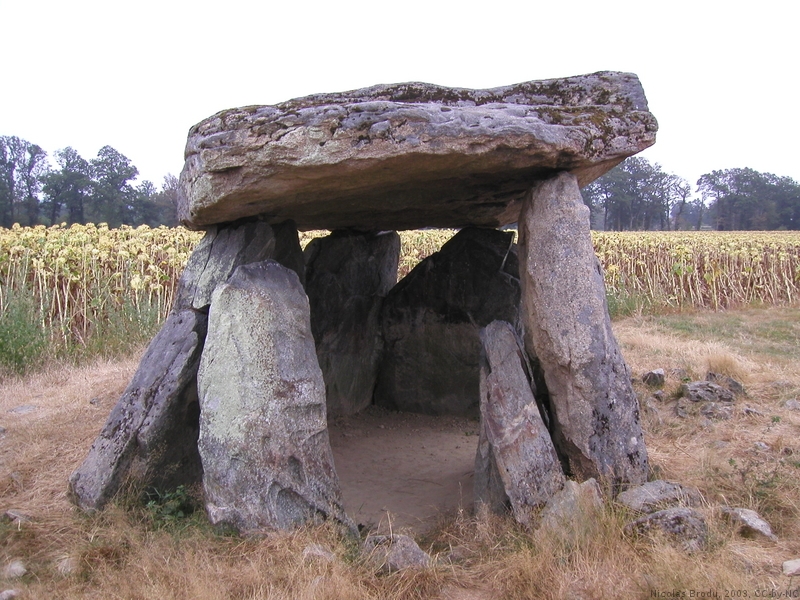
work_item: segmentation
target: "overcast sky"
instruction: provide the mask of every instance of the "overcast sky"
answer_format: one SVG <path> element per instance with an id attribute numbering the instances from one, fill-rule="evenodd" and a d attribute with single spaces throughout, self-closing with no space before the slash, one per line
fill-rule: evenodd
<path id="1" fill-rule="evenodd" d="M 341 91 L 382 83 L 421 81 L 459 87 L 480 88 L 609 70 L 637 73 L 660 126 L 656 145 L 641 155 L 694 183 L 703 172 L 744 166 L 800 180 L 800 119 L 798 115 L 800 45 L 797 34 L 800 6 L 788 0 L 738 3 L 705 0 L 658 2 L 597 1 L 451 2 L 406 0 L 402 2 L 269 2 L 253 0 L 179 1 L 0 0 L 4 58 L 0 67 L 0 135 L 15 135 L 38 144 L 50 153 L 70 145 L 88 159 L 109 144 L 137 165 L 141 177 L 160 185 L 166 173 L 180 174 L 188 128 L 221 109 L 254 104 L 271 104 L 312 93 Z"/>

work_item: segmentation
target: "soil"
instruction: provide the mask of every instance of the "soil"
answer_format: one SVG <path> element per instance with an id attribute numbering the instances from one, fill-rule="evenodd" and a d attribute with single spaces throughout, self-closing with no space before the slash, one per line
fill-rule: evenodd
<path id="1" fill-rule="evenodd" d="M 472 511 L 474 464 L 478 438 L 478 421 L 450 416 L 439 417 L 388 411 L 374 406 L 354 416 L 337 419 L 329 424 L 330 439 L 347 513 L 358 524 L 384 532 L 410 529 L 419 534 L 429 529 L 441 518 L 460 510 Z"/>

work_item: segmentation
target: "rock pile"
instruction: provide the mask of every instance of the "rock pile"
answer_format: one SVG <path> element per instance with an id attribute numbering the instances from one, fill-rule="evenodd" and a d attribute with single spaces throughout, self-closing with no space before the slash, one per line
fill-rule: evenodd
<path id="1" fill-rule="evenodd" d="M 350 524 L 343 507 L 327 434 L 327 419 L 352 414 L 373 403 L 396 409 L 439 414 L 481 415 L 481 435 L 476 461 L 478 501 L 498 510 L 508 506 L 523 524 L 564 486 L 565 474 L 581 481 L 596 478 L 608 494 L 646 481 L 647 457 L 629 372 L 610 329 L 602 276 L 590 242 L 588 213 L 578 188 L 654 142 L 656 125 L 634 74 L 604 73 L 483 90 L 454 89 L 424 84 L 404 84 L 308 97 L 273 106 L 224 110 L 190 130 L 180 188 L 180 212 L 185 225 L 208 230 L 181 277 L 176 304 L 84 461 L 69 480 L 72 499 L 85 510 L 100 509 L 125 485 L 162 489 L 202 482 L 210 520 L 244 531 L 281 528 L 322 517 Z M 434 226 L 465 228 L 397 284 L 398 229 Z M 333 232 L 300 251 L 297 229 L 326 228 Z M 499 227 L 519 222 L 519 246 Z M 383 540 L 375 546 L 402 547 L 402 540 Z"/>

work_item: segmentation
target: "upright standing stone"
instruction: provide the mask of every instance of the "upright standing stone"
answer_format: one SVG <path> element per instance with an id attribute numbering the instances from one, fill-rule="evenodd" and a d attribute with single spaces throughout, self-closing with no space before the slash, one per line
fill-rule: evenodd
<path id="1" fill-rule="evenodd" d="M 212 297 L 207 340 L 197 378 L 201 406 L 199 443 L 207 510 L 212 523 L 227 525 L 244 532 L 265 529 L 285 529 L 322 515 L 347 523 L 327 431 L 324 386 L 311 332 L 308 301 L 296 274 L 272 260 L 240 267 L 226 283 L 219 286 Z"/>
<path id="2" fill-rule="evenodd" d="M 196 375 L 205 336 L 207 316 L 191 309 L 171 312 L 161 329 L 151 342 L 127 388 L 115 406 L 84 461 L 70 477 L 70 494 L 74 502 L 85 511 L 101 509 L 126 482 L 137 487 L 164 489 L 199 482 L 202 471 L 196 445 L 199 412 L 196 387 Z"/>
<path id="3" fill-rule="evenodd" d="M 330 236 L 312 240 L 306 249 L 307 265 L 307 289 L 311 310 L 311 326 L 316 344 L 318 360 L 325 380 L 328 414 L 330 418 L 357 413 L 371 404 L 382 345 L 379 318 L 383 299 L 396 282 L 401 240 L 396 232 L 364 233 L 345 231 L 334 231 Z"/>
<path id="4" fill-rule="evenodd" d="M 478 415 L 481 343 L 479 337 L 480 329 L 495 320 L 504 320 L 515 325 L 519 323 L 519 280 L 517 256 L 512 233 L 486 228 L 464 228 L 437 252 L 423 260 L 387 295 L 381 315 L 385 349 L 381 362 L 375 393 L 375 403 L 393 410 L 433 414 Z"/>
<path id="5" fill-rule="evenodd" d="M 495 320 L 480 332 L 483 350 L 480 374 L 480 394 L 481 432 L 476 460 L 475 487 L 476 502 L 489 504 L 490 508 L 497 511 L 497 498 L 505 496 L 518 522 L 530 526 L 533 509 L 544 504 L 563 487 L 565 480 L 561 465 L 535 399 L 531 369 L 521 342 L 510 324 Z M 502 494 L 494 488 L 498 483 L 502 484 Z"/>
<path id="6" fill-rule="evenodd" d="M 575 176 L 563 172 L 535 185 L 524 201 L 519 223 L 522 297 L 522 317 L 525 328 L 525 344 L 528 352 L 540 360 L 550 396 L 551 412 L 554 418 L 553 437 L 557 451 L 567 459 L 572 475 L 582 480 L 594 477 L 617 489 L 623 484 L 642 484 L 647 477 L 648 461 L 640 422 L 638 402 L 630 382 L 630 375 L 612 331 L 607 309 L 602 271 L 593 250 L 589 228 L 589 209 L 583 203 Z"/>
<path id="7" fill-rule="evenodd" d="M 265 259 L 274 251 L 274 241 L 271 227 L 264 222 L 248 221 L 212 227 L 193 252 L 179 282 L 175 306 L 159 332 L 150 343 L 132 380 L 112 411 L 106 424 L 92 446 L 87 457 L 70 478 L 70 494 L 74 502 L 85 510 L 97 510 L 107 503 L 125 483 L 140 488 L 172 489 L 180 485 L 198 484 L 203 473 L 197 447 L 199 411 L 196 376 L 207 328 L 207 310 L 214 288 L 229 277 L 238 265 Z"/>

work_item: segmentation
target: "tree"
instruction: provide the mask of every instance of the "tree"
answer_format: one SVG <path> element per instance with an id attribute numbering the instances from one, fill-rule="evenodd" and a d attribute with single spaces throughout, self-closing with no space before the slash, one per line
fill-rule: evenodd
<path id="1" fill-rule="evenodd" d="M 39 223 L 39 219 L 42 185 L 42 181 L 50 169 L 47 159 L 47 154 L 40 146 L 33 144 L 28 144 L 26 148 L 22 163 L 18 171 L 21 202 L 24 206 L 25 224 L 32 226 Z"/>
<path id="2" fill-rule="evenodd" d="M 714 228 L 720 230 L 788 229 L 800 229 L 800 185 L 790 178 L 777 176 L 769 173 L 761 173 L 749 168 L 737 168 L 724 170 L 716 170 L 702 176 L 697 183 L 703 199 L 708 204 Z"/>
<path id="3" fill-rule="evenodd" d="M 0 226 L 9 227 L 16 222 L 26 225 L 34 225 L 38 223 L 41 186 L 41 181 L 48 169 L 47 154 L 41 147 L 15 136 L 0 136 Z"/>
<path id="4" fill-rule="evenodd" d="M 117 227 L 122 224 L 133 224 L 135 215 L 134 205 L 136 198 L 136 191 L 130 182 L 135 179 L 138 174 L 138 170 L 129 159 L 110 146 L 104 146 L 98 153 L 97 158 L 90 160 L 90 170 L 92 177 L 92 198 L 86 216 L 90 221 L 107 223 L 111 227 Z"/>
<path id="5" fill-rule="evenodd" d="M 71 146 L 56 152 L 56 160 L 61 169 L 57 171 L 51 171 L 43 177 L 43 187 L 46 199 L 44 205 L 50 224 L 56 224 L 62 220 L 62 212 L 66 211 L 66 220 L 70 223 L 85 223 L 84 206 L 92 190 L 92 185 L 89 163 L 78 154 Z"/>
<path id="6" fill-rule="evenodd" d="M 666 174 L 658 164 L 652 164 L 646 159 L 638 157 L 631 157 L 584 188 L 582 192 L 586 203 L 594 213 L 593 222 L 605 229 L 621 230 L 650 229 L 671 229 L 671 218 L 673 206 L 682 201 L 685 205 L 690 193 L 689 183 L 674 174 Z"/>

